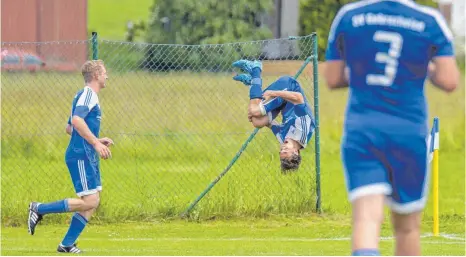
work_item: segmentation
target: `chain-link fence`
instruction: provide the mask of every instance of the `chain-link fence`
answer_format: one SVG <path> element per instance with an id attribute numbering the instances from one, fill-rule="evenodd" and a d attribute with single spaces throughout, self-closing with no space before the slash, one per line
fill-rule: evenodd
<path id="1" fill-rule="evenodd" d="M 16 222 L 25 220 L 28 203 L 33 200 L 47 202 L 75 196 L 71 180 L 63 156 L 70 138 L 65 131 L 74 94 L 84 86 L 79 69 L 85 59 L 95 57 L 104 60 L 110 78 L 105 89 L 98 94 L 102 112 L 101 136 L 114 139 L 111 160 L 101 160 L 103 191 L 97 217 L 109 221 L 138 220 L 179 215 L 230 162 L 254 129 L 247 118 L 248 88 L 232 79 L 234 72 L 230 63 L 238 59 L 263 59 L 263 89 L 282 75 L 295 75 L 308 57 L 314 58 L 298 78 L 314 111 L 317 105 L 314 88 L 314 67 L 317 62 L 314 55 L 316 36 L 310 35 L 305 37 L 212 45 L 160 45 L 94 40 L 75 42 L 19 43 L 2 43 L 2 165 L 2 222 Z M 262 128 L 228 173 L 199 203 L 193 211 L 193 215 L 212 216 L 262 215 L 280 213 L 302 213 L 316 211 L 316 134 L 302 153 L 303 160 L 299 171 L 289 174 L 281 174 L 279 158 L 279 143 L 268 128 Z M 66 217 L 58 215 L 48 220 L 58 221 Z"/>

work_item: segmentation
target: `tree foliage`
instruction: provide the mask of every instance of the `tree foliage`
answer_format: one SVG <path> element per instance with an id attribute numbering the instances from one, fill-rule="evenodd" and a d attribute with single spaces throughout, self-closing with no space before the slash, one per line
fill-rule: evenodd
<path id="1" fill-rule="evenodd" d="M 271 31 L 266 25 L 262 24 L 262 15 L 269 13 L 273 7 L 273 0 L 226 0 L 222 1 L 214 0 L 193 1 L 189 0 L 157 0 L 152 7 L 152 13 L 149 23 L 147 34 L 147 42 L 159 44 L 180 44 L 187 45 L 210 44 L 220 44 L 230 42 L 258 40 L 272 37 Z M 217 54 L 214 49 L 208 49 L 201 47 L 175 47 L 171 45 L 152 46 L 146 57 L 146 66 L 160 70 L 166 70 L 202 67 L 208 69 L 218 69 L 220 64 L 228 61 L 220 49 Z M 240 45 L 231 58 L 239 58 L 243 52 L 251 52 Z M 200 64 L 205 55 L 209 55 L 211 62 Z M 185 56 L 186 63 L 180 63 L 179 56 Z"/>

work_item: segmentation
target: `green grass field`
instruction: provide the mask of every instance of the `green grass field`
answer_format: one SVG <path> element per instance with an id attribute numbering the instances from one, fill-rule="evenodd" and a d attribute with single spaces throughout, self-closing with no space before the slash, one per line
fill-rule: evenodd
<path id="1" fill-rule="evenodd" d="M 316 190 L 314 136 L 307 149 L 303 151 L 303 163 L 300 172 L 284 175 L 279 171 L 278 144 L 273 135 L 265 129 L 260 131 L 230 171 L 199 204 L 188 219 L 180 219 L 179 215 L 227 165 L 253 130 L 246 117 L 247 89 L 232 81 L 229 73 L 213 74 L 121 72 L 133 69 L 148 48 L 114 43 L 99 45 L 101 57 L 110 65 L 108 86 L 99 96 L 103 114 L 101 135 L 113 138 L 116 144 L 112 149 L 113 159 L 101 163 L 103 187 L 101 206 L 77 242 L 87 255 L 350 255 L 351 221 L 340 156 L 340 140 L 347 94 L 346 90 L 330 92 L 320 79 L 321 178 L 323 214 L 315 214 Z M 30 201 L 51 201 L 75 196 L 70 178 L 63 159 L 69 138 L 64 131 L 73 96 L 83 85 L 79 74 L 40 73 L 34 74 L 2 73 L 1 134 L 1 255 L 52 255 L 68 228 L 70 214 L 46 216 L 37 229 L 35 236 L 27 235 L 27 206 Z M 430 86 L 425 90 L 429 100 L 430 117 L 440 117 L 440 237 L 432 237 L 432 214 L 431 193 L 422 221 L 422 255 L 465 255 L 465 87 L 464 82 L 454 94 L 446 94 Z M 124 40 L 127 20 L 148 20 L 153 0 L 117 0 L 90 0 L 89 5 L 89 31 L 97 31 L 101 39 Z M 388 214 L 382 230 L 381 251 L 383 255 L 393 255 L 392 233 Z M 305 72 L 299 80 L 306 90 L 312 103 L 312 78 Z M 266 76 L 263 84 L 271 83 L 278 76 Z M 181 56 L 166 56 L 175 59 Z"/>
<path id="2" fill-rule="evenodd" d="M 81 246 L 90 249 L 92 255 L 108 255 L 127 254 L 200 255 L 231 254 L 258 255 L 347 254 L 350 234 L 349 210 L 339 155 L 339 143 L 346 95 L 345 91 L 330 92 L 320 82 L 322 192 L 324 216 L 313 215 L 315 204 L 315 186 L 313 140 L 309 149 L 304 151 L 303 168 L 295 174 L 281 175 L 277 155 L 278 145 L 269 131 L 261 131 L 232 169 L 196 208 L 190 221 L 180 221 L 177 217 L 187 206 L 228 163 L 252 130 L 244 114 L 247 103 L 247 89 L 231 81 L 230 75 L 187 74 L 111 73 L 108 88 L 101 92 L 100 103 L 103 107 L 102 136 L 108 136 L 116 140 L 112 160 L 102 162 L 104 191 L 97 217 L 82 238 Z M 2 74 L 2 254 L 51 255 L 65 231 L 69 214 L 46 217 L 36 237 L 26 237 L 25 219 L 27 203 L 32 200 L 47 201 L 73 196 L 72 186 L 62 158 L 68 138 L 64 133 L 70 103 L 75 91 L 81 87 L 80 76 L 57 74 Z M 458 238 L 454 239 L 427 237 L 423 239 L 424 253 L 441 255 L 464 254 L 464 96 L 464 85 L 450 96 L 428 86 L 427 93 L 430 103 L 430 113 L 440 118 L 441 137 L 440 164 L 440 196 L 441 232 Z M 431 204 L 424 214 L 424 233 L 431 232 Z M 383 252 L 388 254 L 393 244 L 389 238 L 382 242 Z M 311 79 L 304 74 L 300 81 L 311 91 Z M 264 77 L 265 83 L 270 83 L 275 77 Z M 390 228 L 385 226 L 384 235 L 390 236 Z M 25 243 L 19 244 L 13 238 L 23 238 Z M 263 231 L 255 233 L 254 226 L 262 227 Z M 291 233 L 292 227 L 301 229 L 298 233 Z M 201 92 L 208 92 L 211 97 L 207 98 Z M 115 249 L 115 239 L 119 246 Z"/>
<path id="3" fill-rule="evenodd" d="M 151 223 L 127 223 L 116 225 L 89 225 L 78 243 L 81 248 L 86 251 L 85 255 L 189 255 L 194 256 L 227 255 L 251 255 L 256 256 L 295 255 L 335 255 L 344 256 L 350 254 L 350 220 L 345 216 L 335 216 L 329 217 L 279 217 L 263 219 L 205 221 L 201 223 L 182 221 L 167 221 L 161 220 Z M 58 255 L 54 252 L 61 237 L 68 229 L 64 226 L 49 225 L 51 226 L 39 226 L 34 237 L 26 235 L 25 228 L 2 228 L 2 255 Z M 464 223 L 455 221 L 442 226 L 442 230 L 451 232 L 438 237 L 429 236 L 430 223 L 424 223 L 422 240 L 422 255 L 449 255 L 464 256 L 465 252 L 463 231 Z M 383 255 L 391 255 L 394 247 L 390 227 L 384 226 L 380 246 Z"/>

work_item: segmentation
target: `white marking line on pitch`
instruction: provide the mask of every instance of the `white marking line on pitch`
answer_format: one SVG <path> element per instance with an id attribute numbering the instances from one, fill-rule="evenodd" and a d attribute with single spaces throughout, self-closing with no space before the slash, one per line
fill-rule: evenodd
<path id="1" fill-rule="evenodd" d="M 440 235 L 443 237 L 447 239 L 456 240 L 465 241 L 465 238 L 458 237 L 454 235 L 453 235 L 443 234 L 445 235 Z"/>
<path id="2" fill-rule="evenodd" d="M 107 239 L 110 241 L 263 241 L 274 241 L 287 242 L 285 241 L 294 242 L 308 242 L 331 241 L 349 241 L 352 239 L 349 237 L 339 237 L 335 238 L 119 238 Z M 458 237 L 452 236 L 445 236 L 441 235 L 440 237 L 445 239 L 454 241 L 458 241 L 458 242 L 450 242 L 450 244 L 464 244 L 465 240 L 466 239 Z M 380 241 L 387 241 L 394 240 L 394 237 L 390 236 L 391 237 L 381 237 Z M 448 243 L 445 241 L 424 241 L 421 243 L 428 243 L 426 244 L 435 243 Z M 420 238 L 435 238 L 435 237 L 428 235 L 424 235 Z M 86 240 L 100 240 L 102 239 L 92 239 Z"/>
<path id="3" fill-rule="evenodd" d="M 195 238 L 173 237 L 168 237 L 158 238 L 153 238 L 81 238 L 80 241 L 101 241 L 103 240 L 125 242 L 126 241 L 192 241 L 248 241 L 265 242 L 269 241 L 271 242 L 275 241 L 286 242 L 308 242 L 331 241 L 349 241 L 352 239 L 349 237 L 321 238 L 252 238 L 248 237 L 236 238 Z M 429 238 L 433 239 L 437 238 L 441 238 L 449 240 L 454 242 L 440 241 L 422 241 L 422 243 L 429 244 L 465 244 L 465 238 L 458 237 L 455 235 L 443 234 L 438 237 L 435 237 L 431 234 L 421 235 L 421 238 Z M 395 239 L 392 235 L 388 237 L 381 237 L 380 241 L 390 241 Z M 20 240 L 17 238 L 2 238 L 2 240 L 10 241 Z"/>
<path id="4" fill-rule="evenodd" d="M 275 241 L 306 242 L 332 241 L 349 241 L 352 239 L 349 237 L 321 238 L 252 238 L 245 237 L 241 238 L 111 238 L 107 240 L 112 241 Z M 455 235 L 440 235 L 439 237 L 449 240 L 456 241 L 461 241 L 465 242 L 465 238 L 458 237 Z M 388 237 L 381 237 L 380 240 L 383 241 L 387 241 L 394 240 L 393 235 Z M 421 238 L 437 238 L 430 234 L 421 235 Z M 90 241 L 97 240 L 103 240 L 101 239 L 93 238 L 89 238 Z M 440 243 L 443 241 L 434 241 Z M 426 241 L 422 243 L 430 243 Z M 86 240 L 85 238 L 81 240 Z"/>

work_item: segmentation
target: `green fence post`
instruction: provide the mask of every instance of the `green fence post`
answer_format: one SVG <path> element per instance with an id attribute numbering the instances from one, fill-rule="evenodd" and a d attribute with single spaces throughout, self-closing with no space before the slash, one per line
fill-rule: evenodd
<path id="1" fill-rule="evenodd" d="M 313 64 L 314 90 L 314 101 L 315 123 L 315 153 L 316 157 L 315 161 L 316 165 L 316 194 L 317 198 L 316 205 L 316 210 L 319 214 L 322 211 L 321 206 L 321 191 L 320 168 L 320 139 L 319 116 L 319 101 L 318 84 L 319 86 L 318 79 L 318 36 L 315 32 L 313 39 L 314 38 L 313 42 L 314 46 Z"/>
<path id="2" fill-rule="evenodd" d="M 97 32 L 92 32 L 92 58 L 93 60 L 97 60 L 98 58 L 98 45 L 97 36 L 98 38 Z"/>

